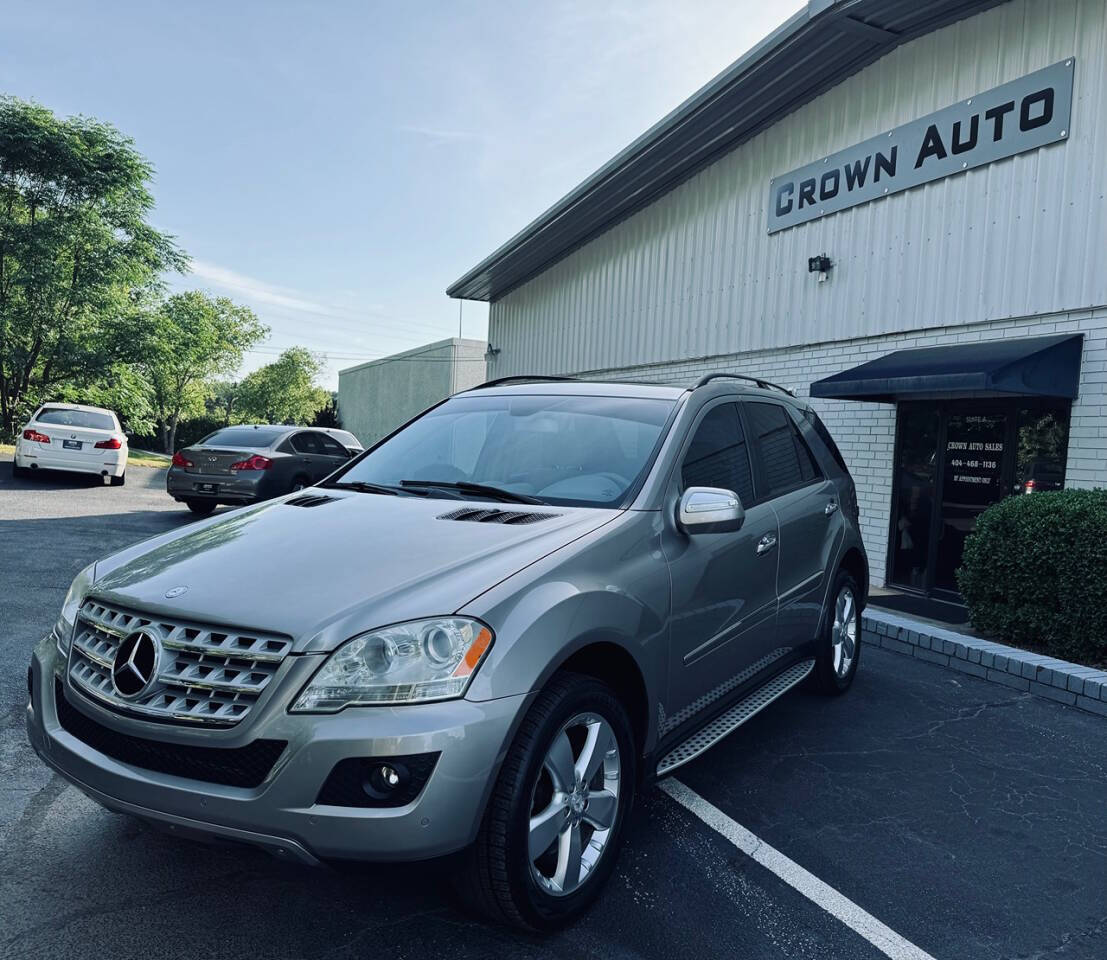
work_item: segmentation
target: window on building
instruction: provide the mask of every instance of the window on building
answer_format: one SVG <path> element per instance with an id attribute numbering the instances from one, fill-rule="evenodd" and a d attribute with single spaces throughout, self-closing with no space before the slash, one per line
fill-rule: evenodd
<path id="1" fill-rule="evenodd" d="M 734 491 L 745 504 L 754 501 L 754 490 L 746 440 L 735 403 L 724 403 L 713 408 L 702 418 L 682 463 L 682 490 L 696 485 L 726 489 Z"/>
<path id="2" fill-rule="evenodd" d="M 821 475 L 811 454 L 790 417 L 780 404 L 749 401 L 746 405 L 754 443 L 760 458 L 767 488 L 766 494 L 771 497 L 811 482 Z"/>

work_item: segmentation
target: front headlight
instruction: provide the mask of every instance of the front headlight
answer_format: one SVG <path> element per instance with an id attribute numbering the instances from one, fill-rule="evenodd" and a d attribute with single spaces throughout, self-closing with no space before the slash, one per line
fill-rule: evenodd
<path id="1" fill-rule="evenodd" d="M 460 697 L 493 641 L 492 631 L 479 621 L 458 617 L 445 617 L 408 622 L 373 631 L 353 638 L 333 652 L 302 692 L 291 708 L 295 712 L 334 712 L 351 705 L 392 704 L 435 701 Z"/>
<path id="2" fill-rule="evenodd" d="M 54 633 L 59 654 L 64 658 L 68 656 L 77 613 L 93 583 L 95 562 L 82 570 L 73 581 L 67 593 L 59 616 L 54 627 Z"/>

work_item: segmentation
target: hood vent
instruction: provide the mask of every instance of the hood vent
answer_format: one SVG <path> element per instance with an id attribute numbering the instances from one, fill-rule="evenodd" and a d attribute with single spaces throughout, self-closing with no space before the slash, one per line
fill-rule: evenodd
<path id="1" fill-rule="evenodd" d="M 325 495 L 317 494 L 304 494 L 285 501 L 285 505 L 300 507 L 313 507 L 318 506 L 344 498 L 337 498 Z"/>
<path id="2" fill-rule="evenodd" d="M 541 513 L 514 511 L 507 511 L 496 509 L 461 508 L 455 511 L 441 515 L 437 519 L 475 522 L 482 523 L 494 523 L 508 525 L 519 525 L 535 523 L 554 518 L 561 515 L 557 513 Z"/>

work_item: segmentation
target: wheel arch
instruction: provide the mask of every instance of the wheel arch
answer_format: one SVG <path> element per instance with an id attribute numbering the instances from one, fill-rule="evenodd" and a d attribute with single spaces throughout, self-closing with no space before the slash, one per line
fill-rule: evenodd
<path id="1" fill-rule="evenodd" d="M 635 657 L 621 644 L 602 635 L 584 637 L 550 672 L 549 676 L 558 671 L 568 671 L 592 677 L 612 688 L 627 710 L 639 756 L 644 756 L 652 733 L 650 699 L 643 671 Z"/>

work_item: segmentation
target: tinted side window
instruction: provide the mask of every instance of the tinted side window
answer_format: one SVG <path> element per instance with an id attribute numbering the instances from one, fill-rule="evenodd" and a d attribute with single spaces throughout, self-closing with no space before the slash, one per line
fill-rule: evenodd
<path id="1" fill-rule="evenodd" d="M 323 454 L 329 456 L 348 457 L 348 451 L 337 440 L 326 434 L 319 433 L 315 435 Z"/>
<path id="2" fill-rule="evenodd" d="M 827 448 L 829 452 L 842 471 L 848 475 L 849 471 L 843 456 L 826 426 L 814 411 L 809 408 L 803 411 L 803 417 L 811 426 L 819 438 Z"/>
<path id="3" fill-rule="evenodd" d="M 318 452 L 318 448 L 314 434 L 306 432 L 296 434 L 291 438 L 291 442 L 293 449 L 302 454 L 314 454 Z"/>
<path id="4" fill-rule="evenodd" d="M 734 491 L 744 503 L 751 503 L 754 499 L 752 476 L 746 441 L 736 404 L 726 403 L 712 408 L 701 421 L 685 456 L 681 469 L 682 489 L 694 486 L 716 487 Z"/>
<path id="5" fill-rule="evenodd" d="M 811 454 L 785 409 L 779 404 L 749 401 L 746 406 L 756 451 L 762 463 L 768 496 L 772 496 L 815 480 L 820 474 Z"/>

